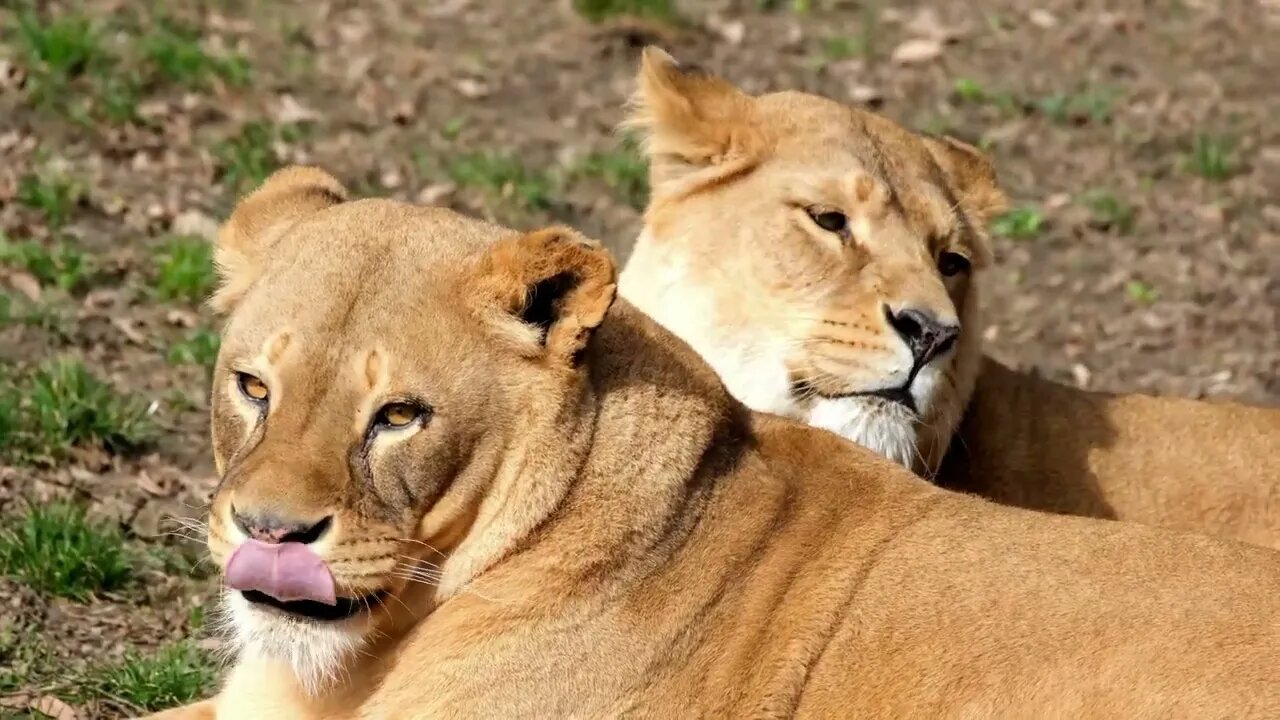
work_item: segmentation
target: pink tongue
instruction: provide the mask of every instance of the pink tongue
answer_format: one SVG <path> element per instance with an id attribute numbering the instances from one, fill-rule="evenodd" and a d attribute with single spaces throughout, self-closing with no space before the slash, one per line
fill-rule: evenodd
<path id="1" fill-rule="evenodd" d="M 280 601 L 310 600 L 330 605 L 336 605 L 336 594 L 334 580 L 324 561 L 305 544 L 293 542 L 270 544 L 252 538 L 242 543 L 232 554 L 225 571 L 226 582 L 232 589 L 260 591 Z"/>

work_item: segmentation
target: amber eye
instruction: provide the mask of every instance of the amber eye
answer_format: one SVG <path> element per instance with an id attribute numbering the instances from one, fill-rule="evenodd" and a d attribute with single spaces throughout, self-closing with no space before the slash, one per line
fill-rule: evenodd
<path id="1" fill-rule="evenodd" d="M 237 372 L 237 385 L 244 396 L 255 403 L 265 403 L 269 397 L 269 391 L 266 384 L 259 378 L 251 374 L 243 372 Z"/>
<path id="2" fill-rule="evenodd" d="M 969 270 L 971 266 L 969 259 L 958 253 L 943 251 L 938 258 L 938 270 L 943 276 L 950 277 Z"/>
<path id="3" fill-rule="evenodd" d="M 838 211 L 826 210 L 819 208 L 808 208 L 806 211 L 815 224 L 824 230 L 844 236 L 848 231 L 848 217 L 843 213 Z"/>
<path id="4" fill-rule="evenodd" d="M 378 412 L 375 418 L 375 423 L 379 426 L 393 428 L 403 428 L 417 421 L 424 413 L 423 409 L 418 406 L 407 403 L 391 403 L 382 407 Z"/>

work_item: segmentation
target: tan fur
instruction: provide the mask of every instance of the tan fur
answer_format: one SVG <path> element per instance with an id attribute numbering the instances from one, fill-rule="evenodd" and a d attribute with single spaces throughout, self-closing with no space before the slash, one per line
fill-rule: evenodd
<path id="1" fill-rule="evenodd" d="M 931 476 L 941 483 L 1021 507 L 1198 530 L 1277 547 L 1280 539 L 1280 410 L 1167 398 L 1085 392 L 1008 371 L 981 357 L 976 277 L 943 278 L 936 265 L 940 236 L 974 259 L 974 275 L 987 263 L 984 223 L 1005 204 L 990 163 L 979 151 L 955 140 L 916 135 L 882 118 L 812 95 L 784 92 L 751 99 L 723 80 L 699 73 L 696 85 L 652 79 L 684 72 L 661 51 L 648 51 L 640 75 L 639 122 L 667 147 L 678 146 L 670 135 L 714 135 L 705 122 L 724 123 L 738 137 L 756 137 L 750 170 L 735 170 L 730 181 L 672 183 L 656 171 L 646 227 L 620 280 L 621 294 L 693 345 L 719 372 L 733 393 L 754 409 L 788 415 L 838 432 Z M 962 320 L 956 352 L 937 361 L 937 381 L 919 389 L 934 410 L 914 418 L 877 400 L 850 399 L 820 416 L 804 393 L 789 392 L 782 376 L 809 374 L 816 389 L 875 389 L 903 368 L 902 342 L 882 315 L 884 305 L 925 307 L 940 316 Z M 827 203 L 865 220 L 866 230 L 842 248 L 797 217 L 796 203 Z M 732 97 L 737 114 L 704 121 L 695 108 L 720 94 Z M 875 214 L 863 189 L 868 181 L 895 190 L 901 201 Z M 857 177 L 844 193 L 824 194 L 816 189 Z M 691 156 L 707 177 L 718 177 L 714 161 Z M 646 110 L 649 106 L 685 108 L 683 116 Z M 685 93 L 682 104 L 667 95 Z"/>
<path id="2" fill-rule="evenodd" d="M 230 313 L 214 380 L 213 425 L 222 478 L 209 512 L 209 551 L 219 567 L 242 535 L 228 518 L 229 507 L 311 520 L 332 514 L 333 526 L 313 547 L 329 561 L 344 596 L 387 589 L 387 600 L 338 625 L 301 621 L 244 606 L 230 620 L 245 645 L 214 702 L 217 718 L 390 719 L 457 717 L 1052 717 L 1262 717 L 1280 714 L 1280 555 L 1260 549 L 1138 526 L 1033 513 L 938 489 L 863 448 L 821 431 L 742 407 L 691 349 L 625 302 L 613 303 L 613 267 L 603 249 L 562 228 L 521 235 L 452 214 L 379 199 L 332 205 L 296 219 L 255 261 L 250 282 Z M 408 434 L 369 441 L 351 422 L 390 397 L 429 402 L 435 413 Z M 237 368 L 266 376 L 272 404 L 258 417 L 244 412 L 232 379 Z M 283 333 L 292 339 L 268 369 L 261 348 Z M 210 717 L 210 703 L 200 703 L 166 718 Z M 373 347 L 380 358 L 371 390 L 367 357 Z M 318 676 L 298 672 L 319 659 L 329 663 Z M 278 187 L 283 199 L 304 187 Z"/>

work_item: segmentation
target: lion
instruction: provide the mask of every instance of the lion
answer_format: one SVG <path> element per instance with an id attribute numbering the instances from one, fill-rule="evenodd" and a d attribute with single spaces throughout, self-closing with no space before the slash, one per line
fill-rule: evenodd
<path id="1" fill-rule="evenodd" d="M 631 124 L 648 138 L 652 193 L 642 232 L 620 277 L 620 294 L 692 345 L 710 362 L 735 396 L 753 409 L 773 412 L 837 432 L 951 488 L 1032 509 L 1169 526 L 1280 548 L 1280 409 L 1183 399 L 1087 392 L 1011 370 L 982 355 L 977 277 L 991 262 L 985 225 L 1006 205 L 992 165 L 980 151 L 955 139 L 916 134 L 879 115 L 799 91 L 750 96 L 718 76 L 681 67 L 664 52 L 650 47 L 643 56 Z"/>
<path id="2" fill-rule="evenodd" d="M 207 546 L 222 579 L 237 657 L 215 698 L 159 715 L 165 718 L 285 718 L 600 717 L 1171 716 L 1257 717 L 1280 715 L 1280 554 L 1265 549 L 1142 526 L 1030 512 L 939 489 L 900 466 L 836 435 L 741 405 L 693 349 L 616 295 L 616 267 L 606 249 L 565 227 L 519 233 L 446 211 L 375 198 L 351 201 L 337 180 L 315 168 L 288 168 L 239 203 L 219 235 L 216 257 L 222 280 L 213 304 L 227 316 L 211 388 L 212 433 L 218 484 L 207 515 Z"/>

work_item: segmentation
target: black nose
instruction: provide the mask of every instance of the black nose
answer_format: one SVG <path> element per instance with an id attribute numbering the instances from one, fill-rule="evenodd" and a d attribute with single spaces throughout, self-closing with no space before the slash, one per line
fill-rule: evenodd
<path id="1" fill-rule="evenodd" d="M 885 306 L 886 317 L 911 350 L 917 369 L 951 348 L 959 334 L 960 328 L 958 324 L 943 324 L 932 314 L 912 308 L 895 311 Z"/>
<path id="2" fill-rule="evenodd" d="M 268 513 L 258 514 L 243 513 L 232 507 L 232 518 L 237 527 L 251 537 L 260 541 L 270 543 L 296 542 L 301 543 L 313 543 L 320 539 L 332 524 L 332 516 L 327 516 L 316 522 L 289 520 Z"/>

